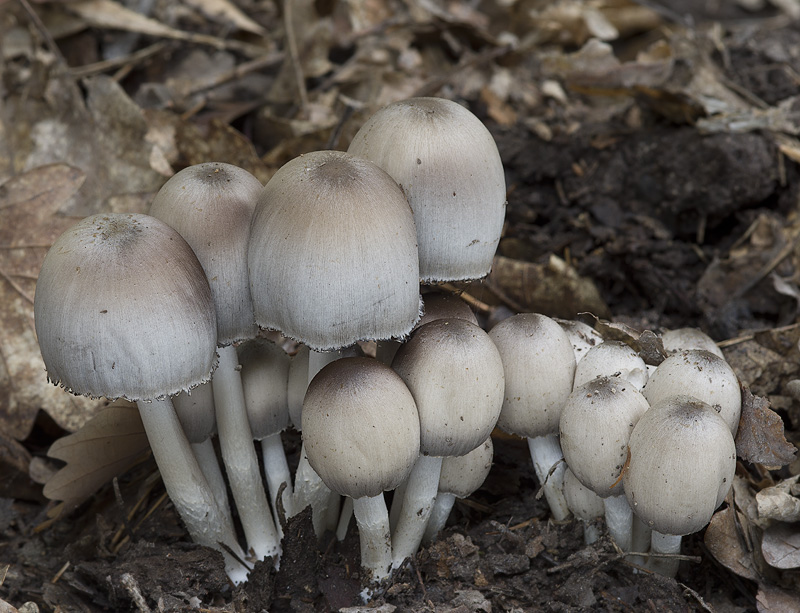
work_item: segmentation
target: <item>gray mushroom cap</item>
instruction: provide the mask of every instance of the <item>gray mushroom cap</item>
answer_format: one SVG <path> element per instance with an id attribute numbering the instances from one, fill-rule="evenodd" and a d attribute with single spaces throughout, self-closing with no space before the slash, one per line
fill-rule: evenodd
<path id="1" fill-rule="evenodd" d="M 400 101 L 382 108 L 366 121 L 354 138 L 348 152 L 372 161 L 388 172 L 403 189 L 414 211 L 419 245 L 421 280 L 428 283 L 482 278 L 489 273 L 504 223 L 506 196 L 504 170 L 494 139 L 482 122 L 464 107 L 447 99 L 422 97 Z"/>
<path id="2" fill-rule="evenodd" d="M 495 425 L 503 403 L 504 383 L 503 363 L 496 347 L 486 332 L 476 325 L 460 318 L 434 320 L 418 328 L 399 349 L 391 366 L 403 379 L 414 397 L 419 413 L 421 435 L 420 450 L 422 454 L 434 456 L 460 456 L 470 452 L 482 443 L 490 434 Z"/>
<path id="3" fill-rule="evenodd" d="M 703 350 L 687 350 L 669 356 L 654 371 L 643 390 L 644 395 L 652 406 L 669 397 L 679 395 L 689 395 L 720 408 L 720 415 L 726 422 L 732 434 L 737 432 L 741 411 L 741 390 L 738 378 L 728 362 L 713 353 Z"/>
<path id="4" fill-rule="evenodd" d="M 167 181 L 157 194 L 151 206 L 150 214 L 168 224 L 180 233 L 193 249 L 208 278 L 217 313 L 218 343 L 222 346 L 254 337 L 257 331 L 255 324 L 247 270 L 247 248 L 253 211 L 262 186 L 259 180 L 245 170 L 233 165 L 214 162 L 199 164 L 183 169 Z"/>
<path id="5" fill-rule="evenodd" d="M 629 443 L 630 457 L 623 479 L 625 494 L 633 511 L 651 528 L 663 534 L 676 535 L 687 535 L 702 529 L 710 520 L 714 511 L 724 499 L 732 484 L 736 463 L 736 450 L 732 435 L 724 419 L 709 404 L 688 396 L 675 396 L 655 404 L 640 418 L 631 435 Z"/>
<path id="6" fill-rule="evenodd" d="M 361 340 L 380 340 L 405 337 L 418 321 L 420 312 L 419 267 L 413 214 L 402 191 L 389 175 L 372 163 L 342 152 L 320 151 L 300 156 L 284 165 L 272 178 L 261 193 L 253 220 L 248 258 L 251 289 L 257 325 L 276 330 L 317 350 L 339 349 Z"/>
<path id="7" fill-rule="evenodd" d="M 155 399 L 187 390 L 207 380 L 216 360 L 216 316 L 209 286 L 200 263 L 186 241 L 168 225 L 152 217 L 136 214 L 99 214 L 85 218 L 58 238 L 46 256 L 37 283 L 34 308 L 36 330 L 49 379 L 76 394 L 99 397 L 124 398 L 131 401 Z"/>
<path id="8" fill-rule="evenodd" d="M 352 357 L 339 359 L 325 366 L 310 383 L 304 400 L 302 414 L 302 432 L 309 463 L 332 491 L 354 498 L 371 497 L 395 488 L 408 476 L 419 454 L 419 417 L 413 397 L 401 378 L 387 366 L 371 358 Z"/>
<path id="9" fill-rule="evenodd" d="M 505 376 L 505 397 L 497 425 L 507 432 L 530 438 L 557 433 L 562 408 L 572 390 L 576 362 L 572 346 L 567 335 L 558 323 L 544 315 L 532 313 L 521 313 L 508 318 L 492 328 L 489 334 L 500 352 L 503 363 Z"/>
<path id="10" fill-rule="evenodd" d="M 631 383 L 618 377 L 600 377 L 577 387 L 569 396 L 562 410 L 559 429 L 561 447 L 567 464 L 581 483 L 603 498 L 622 494 L 622 483 L 619 478 L 625 465 L 630 434 L 638 421 L 649 407 L 646 399 Z"/>
<path id="11" fill-rule="evenodd" d="M 466 498 L 482 486 L 491 469 L 494 455 L 493 443 L 490 436 L 484 442 L 468 453 L 462 456 L 452 456 L 444 457 L 442 463 L 438 491 L 452 494 L 459 498 Z"/>
<path id="12" fill-rule="evenodd" d="M 260 441 L 266 437 L 280 432 L 288 427 L 290 418 L 288 402 L 288 382 L 290 359 L 287 353 L 275 343 L 258 337 L 244 343 L 236 348 L 241 366 L 241 379 L 248 419 L 253 438 Z"/>

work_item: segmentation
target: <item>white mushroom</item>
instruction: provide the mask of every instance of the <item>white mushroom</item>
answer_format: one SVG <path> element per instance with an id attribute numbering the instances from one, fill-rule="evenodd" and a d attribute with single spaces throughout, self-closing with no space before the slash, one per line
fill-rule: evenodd
<path id="1" fill-rule="evenodd" d="M 245 580 L 246 571 L 234 557 L 242 554 L 230 519 L 219 507 L 196 460 L 169 398 L 208 380 L 214 363 L 217 332 L 213 300 L 203 269 L 188 244 L 171 227 L 152 217 L 134 214 L 98 214 L 82 220 L 59 237 L 46 256 L 38 278 L 34 308 L 37 337 L 50 380 L 73 393 L 137 401 L 142 420 L 168 493 L 194 541 L 223 551 L 229 576 L 236 582 Z"/>
<path id="2" fill-rule="evenodd" d="M 738 378 L 733 370 L 725 360 L 710 352 L 702 350 L 687 350 L 670 356 L 658 366 L 648 381 L 643 392 L 649 403 L 653 405 L 673 396 L 684 395 L 692 396 L 713 406 L 718 406 L 720 415 L 726 422 L 732 434 L 736 435 L 741 411 L 741 390 Z"/>
<path id="3" fill-rule="evenodd" d="M 494 139 L 483 123 L 468 110 L 455 102 L 439 98 L 413 98 L 391 104 L 381 109 L 366 121 L 351 142 L 349 153 L 372 161 L 388 172 L 403 189 L 414 212 L 417 228 L 421 280 L 426 283 L 476 279 L 489 274 L 504 222 L 506 194 L 504 170 Z"/>
<path id="4" fill-rule="evenodd" d="M 557 434 L 561 411 L 572 389 L 576 363 L 572 346 L 564 330 L 553 320 L 541 314 L 526 313 L 515 315 L 494 326 L 489 334 L 500 352 L 505 372 L 505 397 L 497 425 L 507 432 L 527 438 L 535 471 L 544 492 L 554 518 L 561 521 L 570 514 L 561 489 L 565 467 Z"/>
<path id="5" fill-rule="evenodd" d="M 255 337 L 256 332 L 246 259 L 252 217 L 262 185 L 252 174 L 233 165 L 220 163 L 205 163 L 188 167 L 170 178 L 158 192 L 151 206 L 151 214 L 177 230 L 191 246 L 202 265 L 211 287 L 217 314 L 219 365 L 212 378 L 220 446 L 235 503 L 241 520 L 248 546 L 259 560 L 267 556 L 278 557 L 280 546 L 278 533 L 271 514 L 265 512 L 268 506 L 247 416 L 241 382 L 239 361 L 233 343 Z"/>
<path id="6" fill-rule="evenodd" d="M 729 427 L 716 410 L 706 403 L 689 396 L 674 396 L 656 403 L 639 419 L 630 437 L 630 460 L 623 477 L 624 490 L 632 509 L 652 530 L 651 553 L 679 553 L 681 537 L 700 530 L 709 522 L 714 511 L 724 499 L 732 484 L 736 463 L 736 449 Z M 674 576 L 678 565 L 674 559 L 660 560 L 654 557 L 649 565 L 662 574 Z"/>
<path id="7" fill-rule="evenodd" d="M 632 512 L 622 491 L 621 474 L 626 462 L 629 436 L 635 425 L 649 407 L 645 398 L 631 383 L 618 377 L 601 377 L 577 387 L 569 396 L 563 408 L 560 419 L 560 442 L 566 463 L 581 483 L 603 498 L 606 521 L 610 533 L 623 552 L 631 549 L 632 530 Z"/>
<path id="8" fill-rule="evenodd" d="M 618 376 L 630 382 L 637 390 L 641 390 L 647 381 L 648 374 L 646 364 L 636 351 L 621 341 L 606 341 L 589 349 L 579 363 L 575 372 L 574 387 L 576 388 L 598 377 L 605 377 Z"/>
<path id="9" fill-rule="evenodd" d="M 389 575 L 392 562 L 389 520 L 383 492 L 394 488 L 407 477 L 419 454 L 419 417 L 413 397 L 399 376 L 387 366 L 371 358 L 343 358 L 325 366 L 311 382 L 305 397 L 302 414 L 303 434 L 308 461 L 332 491 L 353 498 L 354 511 L 361 541 L 361 563 L 373 581 L 380 581 Z"/>
<path id="10" fill-rule="evenodd" d="M 474 324 L 462 319 L 438 319 L 419 327 L 399 349 L 391 365 L 411 391 L 418 409 L 420 425 L 420 453 L 404 491 L 400 513 L 392 538 L 394 565 L 398 566 L 418 549 L 437 493 L 443 456 L 463 456 L 483 443 L 494 428 L 503 403 L 504 381 L 503 363 L 498 350 L 487 333 Z"/>
<path id="11" fill-rule="evenodd" d="M 702 331 L 696 328 L 678 328 L 680 329 L 666 330 L 661 334 L 664 349 L 669 353 L 678 353 L 685 350 L 695 349 L 708 351 L 724 359 L 724 355 L 719 347 L 712 338 Z"/>

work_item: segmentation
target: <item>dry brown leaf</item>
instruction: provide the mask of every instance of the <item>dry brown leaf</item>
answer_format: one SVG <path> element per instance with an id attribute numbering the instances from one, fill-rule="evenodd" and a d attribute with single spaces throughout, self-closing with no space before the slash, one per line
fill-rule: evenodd
<path id="1" fill-rule="evenodd" d="M 743 460 L 777 468 L 793 461 L 796 453 L 796 447 L 788 442 L 784 435 L 784 424 L 782 418 L 769 408 L 769 401 L 765 398 L 754 395 L 744 386 L 742 397 L 742 411 L 736 438 L 737 455 Z"/>
<path id="2" fill-rule="evenodd" d="M 251 19 L 236 6 L 227 0 L 185 0 L 185 3 L 199 10 L 208 17 L 220 21 L 225 24 L 231 24 L 237 28 L 254 34 L 261 35 L 265 34 L 265 30 L 261 26 Z"/>
<path id="3" fill-rule="evenodd" d="M 64 164 L 54 164 L 36 168 L 9 180 L 0 187 L 0 429 L 10 437 L 22 440 L 28 435 L 37 411 L 42 407 L 65 429 L 75 428 L 82 423 L 81 415 L 92 410 L 98 403 L 81 398 L 75 398 L 47 382 L 33 323 L 33 300 L 37 275 L 48 248 L 59 235 L 77 220 L 57 214 L 62 205 L 80 189 L 85 177 L 84 172 Z"/>
<path id="4" fill-rule="evenodd" d="M 182 40 L 212 46 L 216 48 L 233 48 L 254 57 L 260 54 L 263 50 L 256 46 L 229 39 L 223 39 L 207 35 L 188 32 L 176 29 L 127 8 L 118 3 L 111 0 L 85 0 L 77 2 L 71 2 L 67 4 L 68 8 L 91 25 L 98 28 L 128 31 L 155 37 Z"/>
<path id="5" fill-rule="evenodd" d="M 716 560 L 735 574 L 748 579 L 757 580 L 760 576 L 754 565 L 752 552 L 743 546 L 745 542 L 739 527 L 746 523 L 746 516 L 730 507 L 728 507 L 714 514 L 704 534 L 704 542 L 710 553 Z M 738 513 L 738 517 L 734 518 L 734 513 Z"/>
<path id="6" fill-rule="evenodd" d="M 101 411 L 78 431 L 55 441 L 48 452 L 49 456 L 67 462 L 45 485 L 42 493 L 52 500 L 64 501 L 64 510 L 68 511 L 81 503 L 114 477 L 120 475 L 139 461 L 149 445 L 136 405 L 123 401 L 117 401 Z"/>
<path id="7" fill-rule="evenodd" d="M 800 529 L 797 525 L 775 522 L 764 531 L 761 547 L 763 556 L 767 563 L 776 568 L 783 569 L 791 569 L 800 568 Z"/>
<path id="8" fill-rule="evenodd" d="M 773 519 L 784 522 L 800 522 L 800 498 L 794 495 L 800 475 L 796 475 L 777 484 L 763 489 L 756 494 L 759 518 L 764 519 Z"/>
<path id="9" fill-rule="evenodd" d="M 494 260 L 492 271 L 487 279 L 487 284 L 498 296 L 516 310 L 542 313 L 550 316 L 572 319 L 580 312 L 591 312 L 603 317 L 608 317 L 610 312 L 593 281 L 578 275 L 574 268 L 558 257 L 552 255 L 546 264 L 535 263 L 516 260 L 497 255 Z"/>
<path id="10" fill-rule="evenodd" d="M 759 590 L 756 599 L 758 613 L 798 613 L 798 599 L 797 592 L 785 590 L 776 586 L 763 583 L 759 585 Z"/>

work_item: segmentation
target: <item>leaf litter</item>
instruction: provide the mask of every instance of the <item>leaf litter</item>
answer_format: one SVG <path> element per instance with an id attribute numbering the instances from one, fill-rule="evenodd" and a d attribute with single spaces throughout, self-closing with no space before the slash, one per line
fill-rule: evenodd
<path id="1" fill-rule="evenodd" d="M 412 95 L 442 95 L 465 103 L 491 126 L 506 166 L 509 189 L 507 223 L 494 271 L 486 281 L 457 289 L 486 322 L 523 308 L 571 319 L 586 311 L 602 319 L 594 327 L 660 360 L 658 330 L 688 325 L 701 327 L 717 339 L 746 389 L 739 467 L 732 495 L 702 536 L 688 538 L 687 553 L 703 562 L 686 562 L 677 582 L 635 572 L 606 539 L 585 547 L 575 523 L 549 523 L 521 440 L 496 432 L 498 455 L 484 488 L 462 503 L 441 540 L 422 551 L 375 604 L 378 610 L 494 611 L 559 610 L 730 610 L 789 611 L 797 596 L 797 445 L 800 425 L 797 221 L 800 151 L 797 91 L 799 61 L 793 2 L 665 3 L 598 0 L 445 2 L 434 0 L 348 2 L 195 0 L 144 4 L 140 12 L 112 0 L 6 3 L 0 19 L 4 73 L 0 118 L 0 464 L 12 478 L 3 487 L 2 521 L 8 565 L 0 567 L 0 598 L 24 609 L 30 600 L 43 610 L 185 610 L 202 606 L 205 610 L 359 610 L 356 540 L 317 545 L 302 514 L 286 525 L 288 557 L 278 574 L 262 565 L 243 589 L 228 590 L 217 555 L 191 545 L 154 479 L 154 464 L 141 461 L 135 419 L 122 427 L 100 403 L 68 396 L 47 383 L 33 333 L 31 299 L 46 246 L 79 216 L 102 211 L 146 211 L 152 196 L 168 177 L 187 165 L 212 160 L 240 164 L 265 182 L 283 162 L 307 150 L 345 147 L 364 119 L 383 104 Z M 44 463 L 62 479 L 57 497 L 78 509 L 48 524 L 41 494 L 23 482 L 34 463 Z M 94 476 L 82 463 L 98 451 L 94 445 L 118 450 Z M 51 449 L 51 460 L 44 453 L 63 431 L 78 432 Z M 286 441 L 295 462 L 299 440 L 292 434 Z"/>

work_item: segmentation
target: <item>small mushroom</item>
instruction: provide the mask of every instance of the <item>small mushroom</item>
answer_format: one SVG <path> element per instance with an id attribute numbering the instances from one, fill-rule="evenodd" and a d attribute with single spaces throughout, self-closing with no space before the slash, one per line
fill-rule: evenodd
<path id="1" fill-rule="evenodd" d="M 618 376 L 628 381 L 639 391 L 644 387 L 648 377 L 647 367 L 644 361 L 637 352 L 623 342 L 610 340 L 597 345 L 589 349 L 579 363 L 575 372 L 574 389 L 598 377 L 605 377 Z"/>
<path id="2" fill-rule="evenodd" d="M 736 451 L 733 437 L 726 422 L 712 406 L 693 397 L 683 395 L 669 397 L 653 405 L 639 420 L 634 428 L 629 441 L 630 457 L 623 479 L 625 494 L 634 512 L 652 530 L 651 553 L 680 553 L 681 536 L 698 531 L 708 524 L 714 511 L 723 501 L 732 484 L 736 463 Z M 650 568 L 666 575 L 674 576 L 678 566 L 674 559 L 660 560 L 653 557 Z"/>
<path id="3" fill-rule="evenodd" d="M 463 456 L 450 456 L 443 458 L 437 494 L 423 537 L 423 542 L 433 542 L 445 525 L 456 500 L 466 498 L 480 488 L 489 474 L 492 465 L 494 449 L 490 436 L 485 442 Z"/>
<path id="4" fill-rule="evenodd" d="M 389 576 L 392 559 L 389 519 L 383 492 L 394 488 L 408 476 L 419 454 L 420 429 L 417 408 L 411 393 L 398 375 L 388 367 L 372 358 L 341 358 L 325 366 L 310 383 L 304 401 L 302 414 L 303 434 L 308 462 L 332 491 L 352 498 L 361 544 L 361 563 L 372 581 L 379 581 Z"/>
<path id="5" fill-rule="evenodd" d="M 733 436 L 737 432 L 741 410 L 741 388 L 737 376 L 727 361 L 710 352 L 703 350 L 687 350 L 672 355 L 666 359 L 655 369 L 643 391 L 644 395 L 651 405 L 657 404 L 668 397 L 682 395 L 692 396 L 720 409 L 719 414 L 726 422 Z"/>

